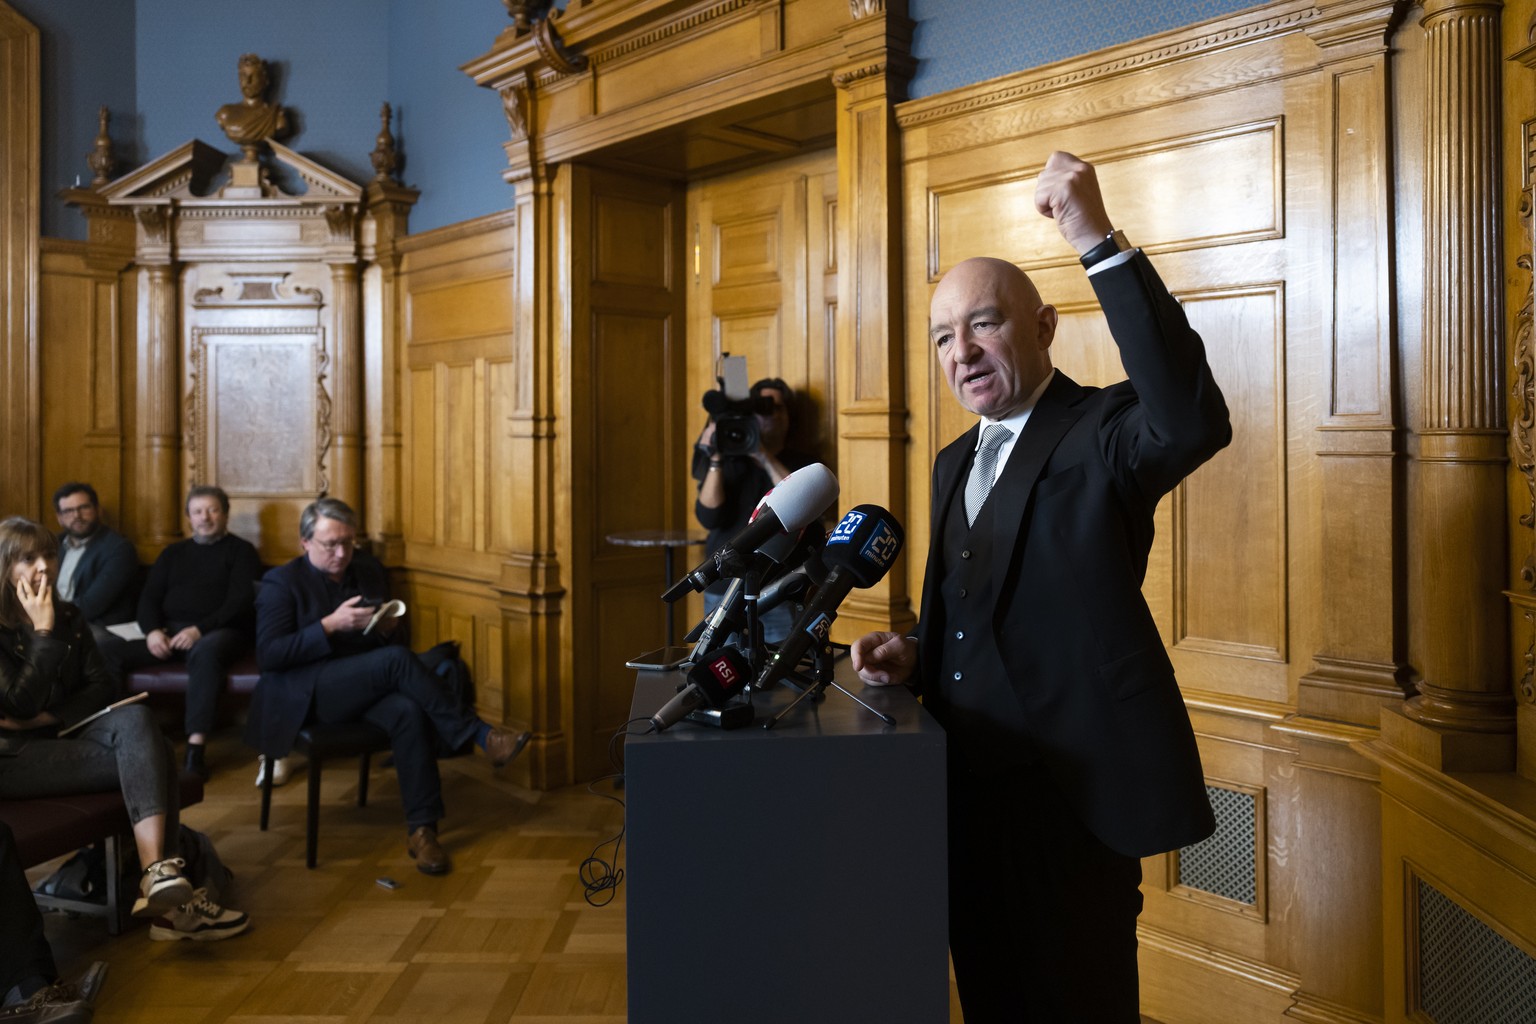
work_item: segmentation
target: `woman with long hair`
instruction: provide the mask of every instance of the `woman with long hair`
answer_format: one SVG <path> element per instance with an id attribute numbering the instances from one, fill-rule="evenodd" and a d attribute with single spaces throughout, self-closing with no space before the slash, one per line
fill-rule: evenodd
<path id="1" fill-rule="evenodd" d="M 25 799 L 121 789 L 144 872 L 132 913 L 137 917 L 154 919 L 150 936 L 155 939 L 221 939 L 245 930 L 247 915 L 216 906 L 181 873 L 186 863 L 177 855 L 179 787 L 172 751 L 144 704 L 120 705 L 61 738 L 59 734 L 109 705 L 117 695 L 117 684 L 96 646 L 89 627 L 74 606 L 58 598 L 53 588 L 58 566 L 56 538 L 38 524 L 19 516 L 0 520 L 0 734 L 0 798 Z"/>

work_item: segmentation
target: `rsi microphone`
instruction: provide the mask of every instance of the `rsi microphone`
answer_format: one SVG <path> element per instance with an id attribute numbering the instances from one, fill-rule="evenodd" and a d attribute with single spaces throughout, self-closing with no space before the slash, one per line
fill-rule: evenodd
<path id="1" fill-rule="evenodd" d="M 800 617 L 775 655 L 763 668 L 753 687 L 759 690 L 766 689 L 789 674 L 811 646 L 825 643 L 838 608 L 853 588 L 870 588 L 886 574 L 903 545 L 904 533 L 900 525 L 888 511 L 875 504 L 856 505 L 846 514 L 829 536 L 822 558 L 829 571 L 818 591 L 805 606 Z"/>
<path id="2" fill-rule="evenodd" d="M 742 654 L 733 648 L 727 647 L 698 664 L 688 673 L 686 686 L 681 690 L 650 719 L 653 730 L 660 733 L 702 705 L 718 709 L 744 690 L 751 672 L 750 665 Z"/>
<path id="3" fill-rule="evenodd" d="M 740 576 L 750 567 L 750 554 L 778 534 L 798 531 L 817 517 L 837 500 L 839 488 L 836 478 L 824 464 L 814 463 L 791 473 L 765 495 L 752 521 L 727 542 L 720 550 L 674 584 L 663 596 L 664 602 L 674 602 L 692 591 L 701 591 L 723 576 Z"/>

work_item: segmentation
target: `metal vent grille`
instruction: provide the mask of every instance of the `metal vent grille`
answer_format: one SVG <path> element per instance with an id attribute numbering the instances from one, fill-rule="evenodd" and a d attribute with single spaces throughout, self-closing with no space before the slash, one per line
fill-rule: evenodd
<path id="1" fill-rule="evenodd" d="M 1536 961 L 1430 884 L 1418 879 L 1418 913 L 1419 999 L 1422 1010 L 1438 1024 L 1528 1024 L 1536 1019 Z"/>
<path id="2" fill-rule="evenodd" d="M 1199 843 L 1182 848 L 1178 853 L 1177 884 L 1249 906 L 1257 905 L 1257 798 L 1254 794 L 1208 785 L 1207 793 L 1216 817 L 1216 829 L 1213 835 Z"/>

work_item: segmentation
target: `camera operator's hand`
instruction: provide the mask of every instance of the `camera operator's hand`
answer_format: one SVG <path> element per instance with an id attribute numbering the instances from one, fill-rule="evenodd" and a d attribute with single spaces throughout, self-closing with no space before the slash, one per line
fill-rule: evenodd
<path id="1" fill-rule="evenodd" d="M 694 446 L 708 458 L 717 458 L 719 454 L 714 443 L 716 424 L 712 417 L 707 422 Z"/>
<path id="2" fill-rule="evenodd" d="M 722 457 L 714 443 L 716 427 L 715 420 L 711 418 L 701 433 L 696 448 L 707 456 L 707 466 L 699 487 L 698 502 L 706 508 L 718 508 L 724 503 L 726 496 L 722 476 Z"/>

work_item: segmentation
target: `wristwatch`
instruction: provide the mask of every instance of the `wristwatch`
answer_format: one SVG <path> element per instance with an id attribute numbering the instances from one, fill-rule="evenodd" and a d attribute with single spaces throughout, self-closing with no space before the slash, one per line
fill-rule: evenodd
<path id="1" fill-rule="evenodd" d="M 1125 233 L 1121 230 L 1116 229 L 1111 232 L 1101 241 L 1081 256 L 1080 261 L 1085 269 L 1089 268 L 1119 253 L 1134 248 L 1127 239 Z"/>

